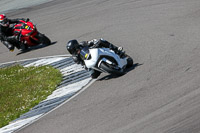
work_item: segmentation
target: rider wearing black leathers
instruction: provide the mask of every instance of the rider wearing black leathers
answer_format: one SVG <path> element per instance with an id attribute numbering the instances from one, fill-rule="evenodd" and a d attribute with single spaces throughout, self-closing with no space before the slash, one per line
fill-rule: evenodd
<path id="1" fill-rule="evenodd" d="M 14 36 L 12 33 L 12 27 L 10 27 L 10 24 L 15 24 L 20 23 L 20 20 L 28 21 L 30 19 L 26 18 L 28 19 L 21 18 L 13 19 L 8 19 L 4 14 L 0 14 L 0 39 L 3 44 L 11 51 L 15 50 L 14 49 L 14 45 L 13 45 L 14 43 L 18 43 L 18 36 Z"/>
<path id="2" fill-rule="evenodd" d="M 79 55 L 81 49 L 85 47 L 94 48 L 99 48 L 103 47 L 112 49 L 114 52 L 120 56 L 122 56 L 126 53 L 124 52 L 122 47 L 117 47 L 112 44 L 109 42 L 101 38 L 102 39 L 96 40 L 98 39 L 94 39 L 89 41 L 85 41 L 78 43 L 78 41 L 76 40 L 70 40 L 67 44 L 67 50 L 68 50 L 71 55 L 72 53 L 72 57 L 75 63 L 83 65 L 87 70 L 87 68 L 85 67 L 84 60 L 81 58 L 80 53 Z M 90 70 L 91 74 L 92 79 L 93 78 L 97 78 L 100 74 L 100 72 L 95 70 Z"/>

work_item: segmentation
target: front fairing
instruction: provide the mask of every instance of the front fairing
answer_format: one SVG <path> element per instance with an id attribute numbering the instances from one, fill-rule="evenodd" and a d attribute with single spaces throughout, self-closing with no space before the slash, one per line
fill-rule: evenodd
<path id="1" fill-rule="evenodd" d="M 98 64 L 100 60 L 98 59 L 102 58 L 101 59 L 109 57 L 111 57 L 115 59 L 118 65 L 118 67 L 123 68 L 127 63 L 126 59 L 125 58 L 121 59 L 118 55 L 116 55 L 114 51 L 113 51 L 108 48 L 92 48 L 94 49 L 89 49 L 90 56 L 91 56 L 89 60 L 84 60 L 85 64 L 87 68 L 93 68 L 97 67 Z"/>
<path id="2" fill-rule="evenodd" d="M 91 58 L 88 60 L 84 60 L 85 64 L 87 68 L 92 68 L 96 66 L 99 56 L 99 50 L 95 48 L 96 49 L 89 49 L 89 51 Z"/>
<path id="3" fill-rule="evenodd" d="M 80 51 L 80 56 L 82 60 L 88 60 L 90 57 L 89 47 L 83 47 Z"/>
<path id="4" fill-rule="evenodd" d="M 20 33 L 22 36 L 29 36 L 33 34 L 34 32 L 38 32 L 37 31 L 35 24 L 34 26 L 33 23 L 29 21 L 30 22 L 26 22 L 21 20 L 21 23 L 19 23 L 15 25 L 14 25 L 13 29 L 13 33 L 16 35 Z"/>

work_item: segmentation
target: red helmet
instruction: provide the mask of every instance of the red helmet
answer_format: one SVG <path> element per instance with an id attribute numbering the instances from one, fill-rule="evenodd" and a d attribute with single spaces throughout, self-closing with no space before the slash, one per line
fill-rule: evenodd
<path id="1" fill-rule="evenodd" d="M 7 19 L 5 14 L 0 14 L 0 24 L 5 27 L 7 27 L 9 25 L 8 20 L 9 19 Z"/>
<path id="2" fill-rule="evenodd" d="M 6 20 L 6 15 L 5 14 L 1 14 L 0 17 L 0 22 L 4 21 L 5 18 Z"/>

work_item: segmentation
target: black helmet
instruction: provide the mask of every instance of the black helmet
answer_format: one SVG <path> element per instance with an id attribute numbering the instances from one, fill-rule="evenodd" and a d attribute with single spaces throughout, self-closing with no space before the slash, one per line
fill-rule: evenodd
<path id="1" fill-rule="evenodd" d="M 68 51 L 69 51 L 70 54 L 75 55 L 77 51 L 78 48 L 79 50 L 79 44 L 77 40 L 71 40 L 67 43 L 67 47 L 66 45 Z"/>

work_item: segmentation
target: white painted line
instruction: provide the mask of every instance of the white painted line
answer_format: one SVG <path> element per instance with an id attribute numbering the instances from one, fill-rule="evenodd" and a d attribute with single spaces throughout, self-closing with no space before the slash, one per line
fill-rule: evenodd
<path id="1" fill-rule="evenodd" d="M 2 128 L 0 128 L 0 133 L 10 133 L 18 129 L 27 124 L 27 122 L 33 121 L 43 115 L 44 114 L 42 114 L 32 117 L 30 117 L 30 118 L 17 121 L 14 123 L 12 123 Z"/>
<path id="2" fill-rule="evenodd" d="M 79 85 L 81 85 L 86 86 L 87 84 L 91 79 L 89 78 L 84 80 L 83 80 L 79 82 L 72 84 L 71 84 L 67 86 L 62 87 L 56 90 L 49 96 L 48 95 L 47 99 L 44 101 L 53 99 L 64 96 L 65 95 L 74 93 L 80 90 L 81 90 L 82 86 Z"/>
<path id="3" fill-rule="evenodd" d="M 60 57 L 58 58 L 54 59 L 56 58 L 42 59 L 37 61 L 24 66 L 24 67 L 35 66 L 46 65 L 59 61 L 63 59 L 65 59 L 65 57 Z"/>
<path id="4" fill-rule="evenodd" d="M 16 63 L 26 61 L 40 59 L 50 58 L 55 57 L 53 58 L 58 57 L 71 57 L 71 55 L 69 54 L 65 54 L 67 55 L 57 55 L 53 56 L 39 57 L 33 58 L 20 60 L 16 61 L 12 61 L 3 63 L 0 63 L 0 65 L 8 64 L 12 63 Z"/>
<path id="5" fill-rule="evenodd" d="M 80 72 L 78 71 L 84 70 L 82 66 L 74 64 L 74 65 L 68 67 L 63 69 L 61 69 L 61 71 L 64 77 L 65 76 L 66 76 L 76 72 Z"/>

